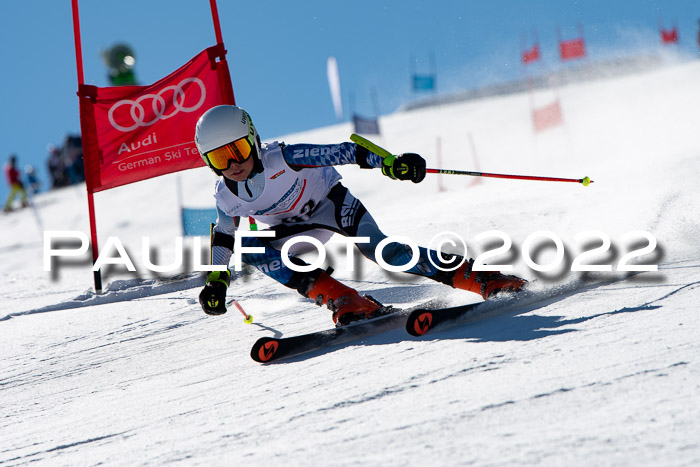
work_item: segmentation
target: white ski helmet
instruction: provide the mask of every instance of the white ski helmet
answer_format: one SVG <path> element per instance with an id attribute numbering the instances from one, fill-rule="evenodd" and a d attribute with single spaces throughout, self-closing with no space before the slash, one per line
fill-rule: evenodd
<path id="1" fill-rule="evenodd" d="M 232 161 L 243 162 L 251 156 L 257 158 L 260 152 L 260 139 L 248 113 L 239 107 L 230 105 L 219 105 L 208 110 L 201 116 L 196 125 L 195 138 L 195 143 L 202 158 L 207 165 L 218 174 L 227 169 Z"/>

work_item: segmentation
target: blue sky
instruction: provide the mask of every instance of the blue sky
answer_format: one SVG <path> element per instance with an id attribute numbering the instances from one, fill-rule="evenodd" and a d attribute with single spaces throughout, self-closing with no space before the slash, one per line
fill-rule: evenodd
<path id="1" fill-rule="evenodd" d="M 326 76 L 326 59 L 332 54 L 338 59 L 345 115 L 348 120 L 352 93 L 355 112 L 370 116 L 374 113 L 370 92 L 376 88 L 380 113 L 387 114 L 420 95 L 411 92 L 409 77 L 411 56 L 417 73 L 430 72 L 430 54 L 436 55 L 438 92 L 449 93 L 492 82 L 515 79 L 523 73 L 519 59 L 521 34 L 537 31 L 543 54 L 543 67 L 557 67 L 556 28 L 560 27 L 565 38 L 576 37 L 579 22 L 584 28 L 590 61 L 659 47 L 658 21 L 679 25 L 681 50 L 696 54 L 700 4 L 695 0 L 540 0 L 444 1 L 438 0 L 272 1 L 217 1 L 236 101 L 250 112 L 263 139 L 336 123 Z M 10 153 L 18 154 L 21 165 L 34 164 L 46 188 L 48 181 L 45 165 L 48 144 L 61 145 L 66 133 L 79 133 L 76 68 L 70 0 L 3 0 L 0 19 L 1 119 L 0 160 L 4 163 Z M 118 42 L 128 42 L 136 52 L 136 77 L 142 85 L 157 81 L 215 42 L 208 0 L 127 0 L 113 1 L 81 0 L 80 9 L 85 81 L 98 86 L 108 86 L 106 71 L 99 52 Z M 7 192 L 4 182 L 0 187 L 3 202 Z"/>

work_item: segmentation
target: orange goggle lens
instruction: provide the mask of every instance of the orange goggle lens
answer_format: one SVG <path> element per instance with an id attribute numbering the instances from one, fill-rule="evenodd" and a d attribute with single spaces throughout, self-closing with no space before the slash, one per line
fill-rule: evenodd
<path id="1" fill-rule="evenodd" d="M 241 163 L 246 161 L 252 154 L 252 147 L 247 138 L 242 138 L 240 139 L 205 153 L 205 157 L 209 160 L 210 166 L 219 170 L 226 170 L 231 162 Z"/>

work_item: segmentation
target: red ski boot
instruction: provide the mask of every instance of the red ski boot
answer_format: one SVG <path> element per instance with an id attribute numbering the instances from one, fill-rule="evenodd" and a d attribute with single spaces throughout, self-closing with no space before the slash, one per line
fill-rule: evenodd
<path id="1" fill-rule="evenodd" d="M 383 306 L 367 296 L 360 296 L 356 290 L 346 286 L 334 279 L 328 273 L 323 272 L 310 287 L 307 293 L 307 297 L 315 300 L 317 305 L 326 304 L 329 309 L 334 312 L 332 318 L 334 323 L 341 325 L 360 319 L 366 319 Z"/>
<path id="2" fill-rule="evenodd" d="M 456 270 L 452 280 L 452 287 L 461 289 L 480 294 L 485 300 L 501 292 L 518 292 L 528 281 L 512 275 L 505 275 L 499 272 L 493 271 L 472 271 L 474 260 L 472 259 L 467 261 Z"/>

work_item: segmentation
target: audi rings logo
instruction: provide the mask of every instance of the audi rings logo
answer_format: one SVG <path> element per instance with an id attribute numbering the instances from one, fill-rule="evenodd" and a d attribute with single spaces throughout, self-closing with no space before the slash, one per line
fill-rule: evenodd
<path id="1" fill-rule="evenodd" d="M 197 78 L 185 78 L 180 83 L 163 88 L 156 94 L 146 94 L 139 97 L 135 100 L 120 100 L 110 108 L 108 115 L 109 121 L 115 129 L 124 132 L 129 132 L 139 127 L 147 127 L 161 120 L 167 119 L 175 115 L 180 111 L 185 112 L 193 112 L 202 106 L 206 97 L 206 89 L 203 82 Z M 114 115 L 117 109 L 128 105 L 130 120 L 134 123 L 127 126 L 117 123 Z M 193 86 L 188 86 L 187 91 L 199 93 L 199 99 L 194 105 L 185 106 L 186 95 L 184 88 L 189 83 L 194 83 L 199 87 L 199 91 Z M 172 111 L 166 113 L 167 106 L 165 95 L 172 90 Z M 147 117 L 147 103 L 149 99 L 153 117 Z M 122 118 L 119 123 L 124 123 Z"/>

